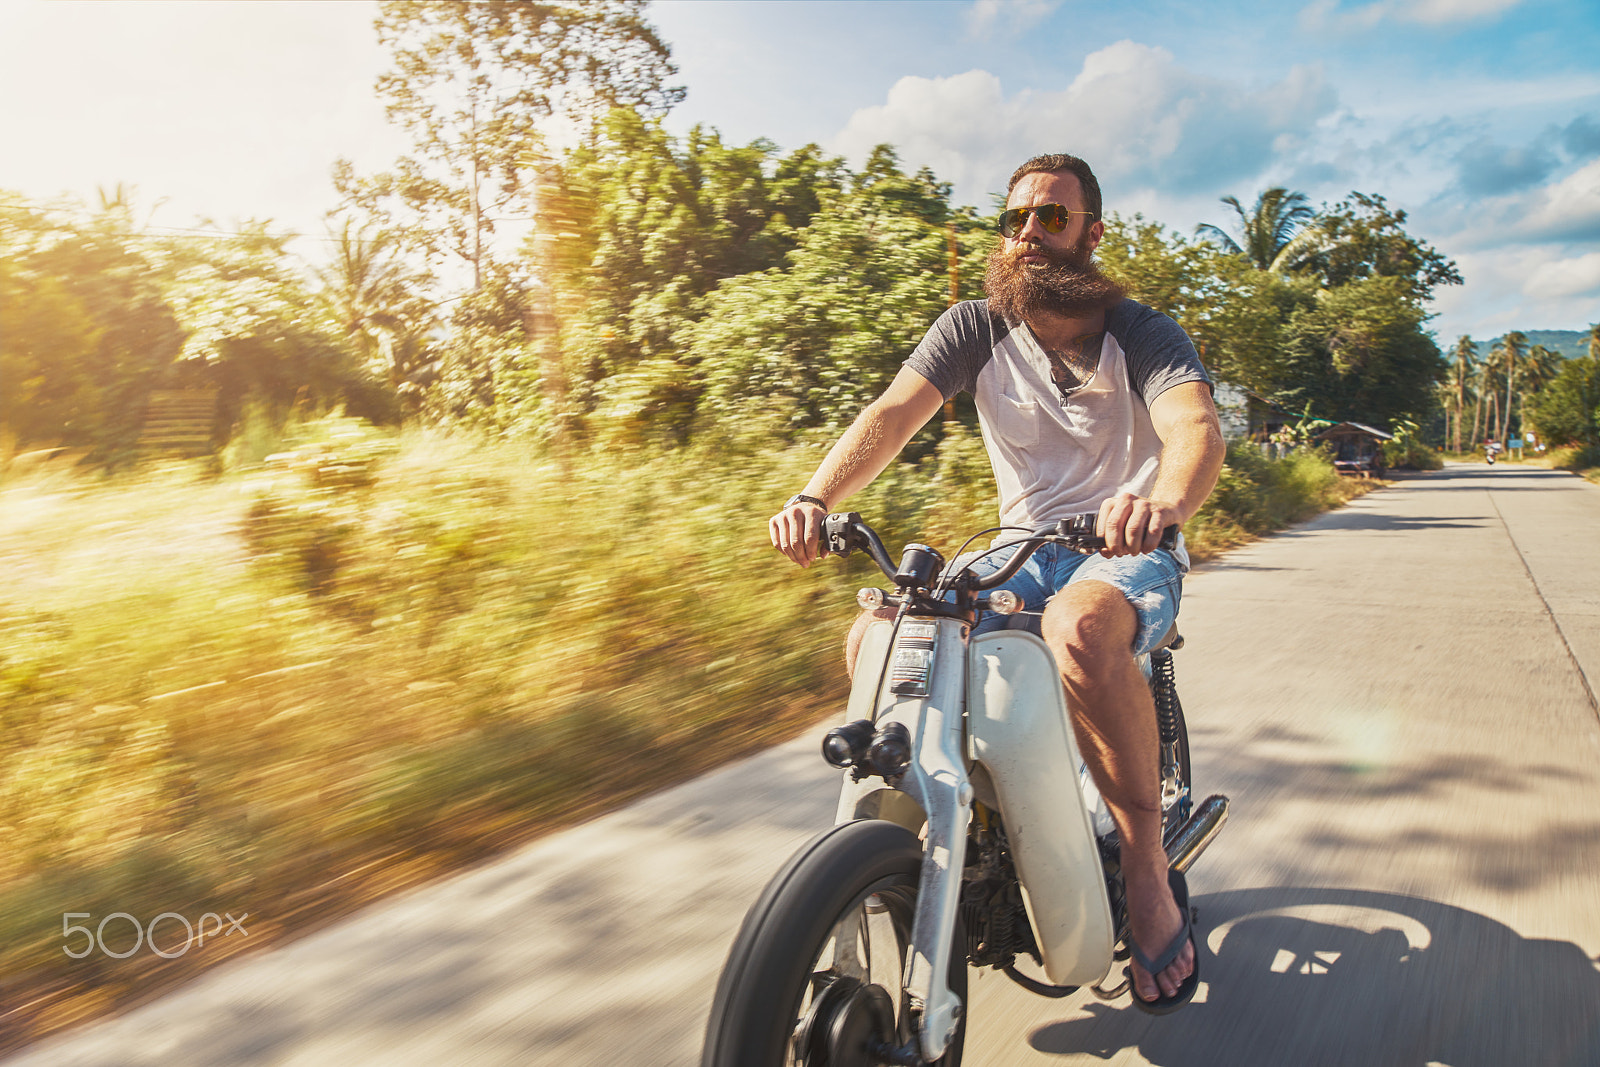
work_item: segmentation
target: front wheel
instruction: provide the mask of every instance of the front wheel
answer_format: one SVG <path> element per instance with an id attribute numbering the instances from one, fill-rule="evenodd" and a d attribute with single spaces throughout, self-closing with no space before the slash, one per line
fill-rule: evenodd
<path id="1" fill-rule="evenodd" d="M 804 846 L 773 879 L 745 919 L 720 978 L 707 1029 L 702 1067 L 871 1067 L 886 1062 L 881 1050 L 907 1044 L 915 1027 L 901 992 L 923 857 L 918 837 L 899 825 L 882 820 L 861 820 L 833 827 Z M 967 971 L 960 931 L 955 931 L 947 983 L 965 1004 Z M 964 1037 L 964 1022 L 936 1067 L 959 1067 Z"/>

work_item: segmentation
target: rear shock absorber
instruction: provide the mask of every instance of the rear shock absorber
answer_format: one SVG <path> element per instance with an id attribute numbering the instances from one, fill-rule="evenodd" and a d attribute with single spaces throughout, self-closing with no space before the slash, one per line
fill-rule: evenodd
<path id="1" fill-rule="evenodd" d="M 1176 689 L 1174 669 L 1170 650 L 1163 648 L 1151 655 L 1151 689 L 1156 710 L 1160 744 L 1161 804 L 1163 812 L 1163 841 L 1167 841 L 1188 817 L 1190 810 L 1189 787 L 1182 764 L 1181 709 Z"/>
<path id="2" fill-rule="evenodd" d="M 1175 744 L 1178 739 L 1178 701 L 1175 684 L 1175 673 L 1170 650 L 1163 648 L 1151 654 L 1152 679 L 1151 688 L 1156 710 L 1160 739 L 1164 746 Z"/>

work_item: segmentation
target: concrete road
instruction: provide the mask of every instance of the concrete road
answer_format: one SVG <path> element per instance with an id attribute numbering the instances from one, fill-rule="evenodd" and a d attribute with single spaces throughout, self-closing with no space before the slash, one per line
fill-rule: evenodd
<path id="1" fill-rule="evenodd" d="M 1195 1005 L 1155 1020 L 1120 1002 L 1036 999 L 993 972 L 973 975 L 969 1067 L 1106 1063 L 1209 1067 L 1297 1064 L 1485 1067 L 1600 1064 L 1600 715 L 1600 489 L 1564 473 L 1464 464 L 1384 490 L 1197 571 L 1187 585 L 1178 668 L 1200 791 L 1231 794 L 1234 818 L 1190 877 L 1200 919 L 1203 983 Z M 220 971 L 148 1007 L 24 1052 L 7 1067 L 182 1065 L 693 1065 L 717 971 L 743 912 L 790 850 L 830 820 L 836 783 L 808 737 L 371 910 L 353 921 Z"/>

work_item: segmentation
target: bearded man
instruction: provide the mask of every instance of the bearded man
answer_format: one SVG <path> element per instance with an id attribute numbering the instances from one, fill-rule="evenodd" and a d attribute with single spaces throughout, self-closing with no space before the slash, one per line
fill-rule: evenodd
<path id="1" fill-rule="evenodd" d="M 1043 612 L 1042 633 L 1061 671 L 1078 745 L 1119 831 L 1134 957 L 1133 988 L 1136 1004 L 1148 1011 L 1169 1011 L 1192 998 L 1197 979 L 1190 921 L 1175 899 L 1161 842 L 1157 726 L 1152 697 L 1135 657 L 1155 646 L 1174 623 L 1188 554 L 1158 548 L 1164 527 L 1189 520 L 1214 488 L 1225 454 L 1208 375 L 1188 337 L 1171 318 L 1129 299 L 1091 260 L 1104 232 L 1098 181 L 1084 160 L 1059 154 L 1034 157 L 1014 172 L 986 278 L 987 300 L 958 303 L 936 321 L 887 389 L 840 438 L 805 487 L 768 522 L 773 546 L 804 567 L 819 557 L 819 532 L 827 512 L 870 483 L 950 397 L 964 389 L 973 395 L 998 487 L 1002 525 L 1032 529 L 1070 515 L 1096 511 L 1106 550 L 1088 558 L 1045 545 L 1006 586 L 1023 597 L 1026 611 Z M 850 669 L 870 615 L 862 615 L 846 643 Z M 983 573 L 998 571 L 1010 554 L 1002 550 L 978 564 Z"/>

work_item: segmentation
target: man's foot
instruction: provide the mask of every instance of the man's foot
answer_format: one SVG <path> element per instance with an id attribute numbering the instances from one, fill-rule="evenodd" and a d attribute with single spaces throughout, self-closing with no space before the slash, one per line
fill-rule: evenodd
<path id="1" fill-rule="evenodd" d="M 1197 960 L 1189 923 L 1187 887 L 1181 873 L 1168 871 L 1163 863 L 1157 874 L 1146 870 L 1138 876 L 1125 872 L 1130 929 L 1134 952 L 1130 973 L 1133 995 L 1142 1009 L 1163 1012 L 1172 1010 L 1191 999 L 1197 982 Z"/>

